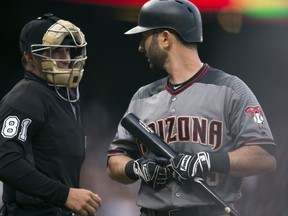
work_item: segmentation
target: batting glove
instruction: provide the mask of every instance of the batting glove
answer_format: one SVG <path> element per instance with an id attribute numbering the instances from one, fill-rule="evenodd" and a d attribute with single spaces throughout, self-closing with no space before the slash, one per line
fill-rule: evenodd
<path id="1" fill-rule="evenodd" d="M 126 175 L 132 179 L 136 179 L 133 176 L 133 175 L 141 179 L 147 184 L 154 189 L 159 189 L 164 187 L 168 182 L 171 177 L 171 172 L 166 166 L 169 161 L 169 160 L 161 158 L 150 159 L 146 159 L 142 156 L 141 158 L 134 161 L 132 160 L 128 162 L 125 168 Z"/>
<path id="2" fill-rule="evenodd" d="M 195 176 L 199 176 L 205 172 L 211 171 L 210 170 L 211 166 L 209 153 L 205 152 L 200 152 L 194 155 L 190 155 L 184 154 L 182 153 L 175 157 L 169 160 L 171 164 L 167 166 L 172 168 L 172 176 L 182 183 L 194 177 Z"/>

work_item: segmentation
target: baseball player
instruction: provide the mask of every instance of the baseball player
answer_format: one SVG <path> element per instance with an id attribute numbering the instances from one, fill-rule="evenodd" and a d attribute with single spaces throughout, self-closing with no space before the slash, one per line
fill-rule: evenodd
<path id="1" fill-rule="evenodd" d="M 162 69 L 167 72 L 168 76 L 142 87 L 133 95 L 126 113 L 133 113 L 141 119 L 173 149 L 178 155 L 168 161 L 155 155 L 133 136 L 119 124 L 117 133 L 108 150 L 107 173 L 113 179 L 124 184 L 130 184 L 140 179 L 141 183 L 136 204 L 141 207 L 141 216 L 217 216 L 228 215 L 222 207 L 218 205 L 193 182 L 192 178 L 199 176 L 226 202 L 232 206 L 241 198 L 242 178 L 248 176 L 273 171 L 277 165 L 275 156 L 276 148 L 266 117 L 257 99 L 245 83 L 237 77 L 212 67 L 206 63 L 201 62 L 197 50 L 197 44 L 203 42 L 201 16 L 198 9 L 191 2 L 183 0 L 152 0 L 145 3 L 139 12 L 138 25 L 124 34 L 143 34 L 138 50 L 146 56 L 151 69 Z"/>
<path id="2" fill-rule="evenodd" d="M 70 22 L 59 18 L 50 13 L 44 15 L 27 23 L 23 28 L 20 35 L 20 47 L 25 74 L 23 79 L 16 84 L 13 88 L 0 102 L 0 180 L 4 182 L 2 215 L 9 216 L 36 216 L 93 215 L 101 205 L 101 200 L 99 196 L 91 191 L 79 188 L 80 169 L 85 155 L 85 136 L 81 122 L 79 106 L 79 95 L 78 86 L 82 77 L 86 58 L 86 38 L 79 28 Z"/>

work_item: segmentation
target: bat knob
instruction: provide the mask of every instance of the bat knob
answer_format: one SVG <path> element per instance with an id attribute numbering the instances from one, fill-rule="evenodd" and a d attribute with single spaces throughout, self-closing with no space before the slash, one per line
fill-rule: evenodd
<path id="1" fill-rule="evenodd" d="M 231 213 L 231 209 L 229 207 L 225 207 L 225 211 L 228 215 L 229 214 Z"/>

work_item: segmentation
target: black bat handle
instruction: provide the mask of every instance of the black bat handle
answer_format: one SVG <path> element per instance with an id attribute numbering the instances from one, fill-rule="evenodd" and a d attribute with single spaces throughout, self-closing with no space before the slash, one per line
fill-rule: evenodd
<path id="1" fill-rule="evenodd" d="M 167 158 L 173 158 L 177 155 L 176 154 L 159 136 L 155 134 L 153 130 L 147 126 L 144 122 L 132 113 L 128 113 L 122 120 L 121 123 L 124 128 L 129 131 L 132 135 L 136 137 L 149 149 L 157 155 L 160 156 Z"/>

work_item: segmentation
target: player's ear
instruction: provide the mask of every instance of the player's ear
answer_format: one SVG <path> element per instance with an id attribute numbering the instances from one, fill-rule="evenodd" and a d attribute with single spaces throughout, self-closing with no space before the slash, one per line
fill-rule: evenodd
<path id="1" fill-rule="evenodd" d="M 173 36 L 170 31 L 166 30 L 164 30 L 164 31 L 160 33 L 160 41 L 162 44 L 163 48 L 169 48 L 171 46 L 172 42 L 172 36 Z"/>

